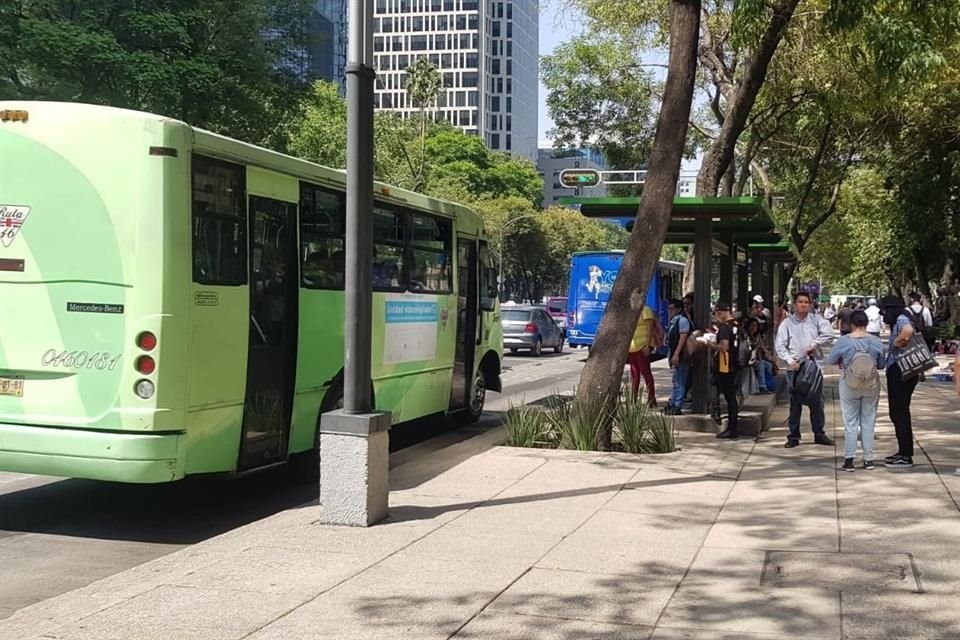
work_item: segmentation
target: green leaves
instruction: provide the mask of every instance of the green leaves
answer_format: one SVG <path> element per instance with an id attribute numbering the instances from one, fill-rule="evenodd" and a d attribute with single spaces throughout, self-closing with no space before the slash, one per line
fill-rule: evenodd
<path id="1" fill-rule="evenodd" d="M 296 78 L 285 57 L 303 44 L 303 26 L 310 7 L 306 0 L 148 0 L 136 3 L 113 0 L 87 0 L 67 3 L 50 0 L 24 0 L 0 3 L 0 97 L 81 101 L 148 111 L 185 120 L 190 124 L 256 143 L 271 144 L 277 142 L 276 128 L 289 118 L 304 87 Z"/>
<path id="2" fill-rule="evenodd" d="M 654 97 L 659 85 L 652 73 L 643 66 L 640 49 L 634 40 L 591 32 L 561 45 L 551 54 L 541 59 L 541 75 L 548 92 L 547 108 L 556 125 L 553 135 L 555 148 L 592 146 L 602 151 L 614 168 L 633 168 L 644 166 L 649 156 L 655 126 Z"/>

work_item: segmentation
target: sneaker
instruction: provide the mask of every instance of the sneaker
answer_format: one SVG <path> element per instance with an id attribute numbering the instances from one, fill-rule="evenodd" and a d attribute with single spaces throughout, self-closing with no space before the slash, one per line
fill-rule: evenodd
<path id="1" fill-rule="evenodd" d="M 799 442 L 798 440 L 788 439 L 783 447 L 788 448 L 793 448 L 799 446 Z"/>
<path id="2" fill-rule="evenodd" d="M 901 457 L 901 456 L 898 451 L 898 453 L 891 455 L 887 456 L 884 458 L 884 462 L 891 462 Z"/>
<path id="3" fill-rule="evenodd" d="M 912 468 L 913 466 L 912 458 L 900 456 L 893 460 L 885 463 L 885 466 L 889 468 Z"/>
<path id="4" fill-rule="evenodd" d="M 866 470 L 874 470 L 875 468 L 874 462 L 871 460 L 864 460 L 863 464 L 863 468 Z"/>
<path id="5" fill-rule="evenodd" d="M 829 436 L 825 435 L 820 435 L 815 437 L 815 443 L 822 445 L 832 446 L 836 443 Z"/>
<path id="6" fill-rule="evenodd" d="M 842 468 L 844 471 L 851 472 L 855 472 L 854 459 L 852 458 L 845 458 Z"/>
<path id="7" fill-rule="evenodd" d="M 716 438 L 721 439 L 728 439 L 735 440 L 739 437 L 736 431 L 732 431 L 728 428 L 721 432 L 716 435 Z"/>

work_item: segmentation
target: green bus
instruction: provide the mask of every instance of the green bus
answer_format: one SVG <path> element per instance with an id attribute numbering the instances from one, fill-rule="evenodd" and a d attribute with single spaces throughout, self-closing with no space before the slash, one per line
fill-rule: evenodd
<path id="1" fill-rule="evenodd" d="M 296 460 L 316 470 L 319 416 L 342 405 L 344 301 L 345 173 L 207 132 L 161 116 L 101 106 L 47 102 L 0 102 L 0 470 L 127 482 L 158 483 L 203 473 L 239 473 Z M 495 269 L 481 219 L 468 208 L 377 183 L 375 189 L 373 286 L 372 383 L 376 409 L 391 412 L 394 424 L 443 412 L 477 420 L 488 390 L 500 391 L 502 344 Z"/>

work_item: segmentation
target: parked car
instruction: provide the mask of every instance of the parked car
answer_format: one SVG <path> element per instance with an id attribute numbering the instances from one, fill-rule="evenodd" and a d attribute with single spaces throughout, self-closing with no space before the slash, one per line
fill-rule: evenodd
<path id="1" fill-rule="evenodd" d="M 549 297 L 546 306 L 548 314 L 552 317 L 558 326 L 565 330 L 567 323 L 567 315 L 566 313 L 568 297 Z"/>
<path id="2" fill-rule="evenodd" d="M 516 353 L 521 349 L 529 349 L 532 355 L 536 357 L 541 355 L 543 348 L 553 347 L 555 354 L 563 351 L 565 335 L 563 331 L 555 322 L 544 308 L 526 307 L 514 307 L 512 308 L 501 308 L 501 318 L 504 340 L 504 348 L 509 349 L 511 353 Z"/>

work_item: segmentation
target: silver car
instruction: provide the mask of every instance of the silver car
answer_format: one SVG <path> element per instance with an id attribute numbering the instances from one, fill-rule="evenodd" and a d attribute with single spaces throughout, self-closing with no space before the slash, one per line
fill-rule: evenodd
<path id="1" fill-rule="evenodd" d="M 536 357 L 541 355 L 543 348 L 553 347 L 555 354 L 563 351 L 565 336 L 563 331 L 543 308 L 525 307 L 501 307 L 501 318 L 504 340 L 504 348 L 509 349 L 511 353 L 516 353 L 521 349 L 529 349 L 532 355 Z"/>

